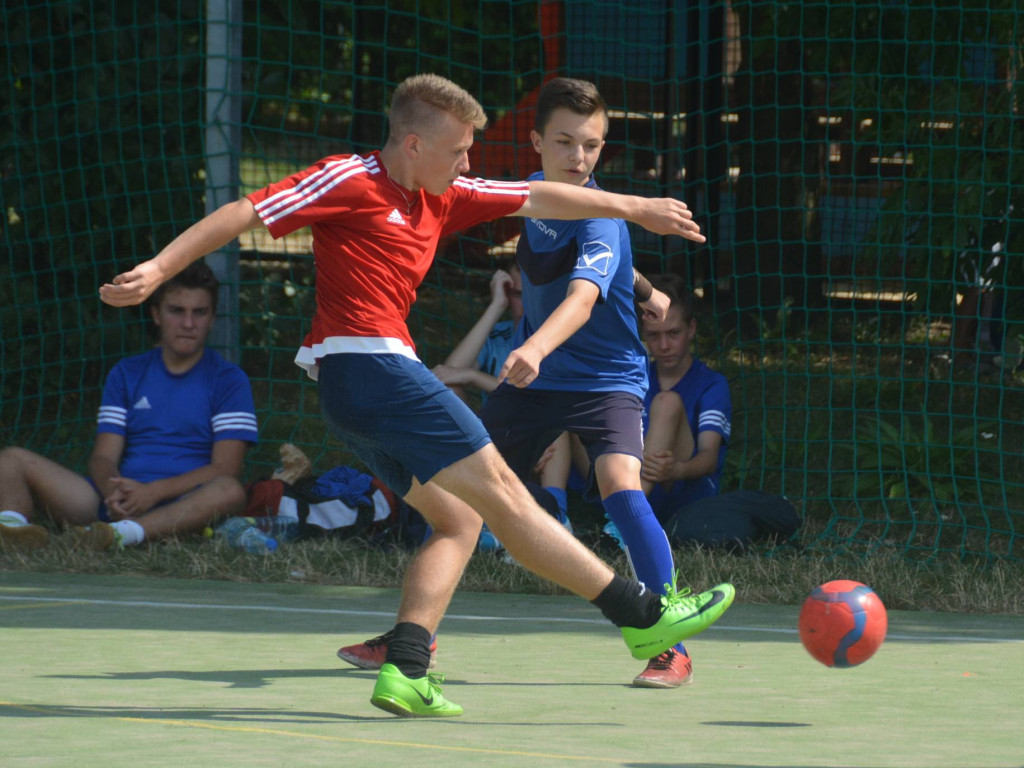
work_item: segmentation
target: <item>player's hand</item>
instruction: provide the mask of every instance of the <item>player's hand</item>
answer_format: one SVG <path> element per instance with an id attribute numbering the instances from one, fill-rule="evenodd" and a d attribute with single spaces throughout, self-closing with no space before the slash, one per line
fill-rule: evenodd
<path id="1" fill-rule="evenodd" d="M 653 288 L 651 296 L 648 300 L 640 304 L 643 311 L 643 319 L 655 322 L 661 322 L 665 321 L 671 302 L 670 298 L 660 290 Z"/>
<path id="2" fill-rule="evenodd" d="M 492 300 L 492 304 L 499 306 L 503 309 L 509 307 L 509 299 L 508 290 L 512 288 L 513 284 L 513 279 L 509 273 L 504 270 L 499 269 L 493 274 L 490 284 L 490 288 Z"/>
<path id="3" fill-rule="evenodd" d="M 699 225 L 692 219 L 692 213 L 682 201 L 671 198 L 655 198 L 645 200 L 646 204 L 642 206 L 639 215 L 633 220 L 648 230 L 661 235 L 677 235 L 698 243 L 706 243 L 706 238 L 701 234 Z"/>
<path id="4" fill-rule="evenodd" d="M 121 496 L 119 508 L 126 517 L 136 517 L 149 511 L 162 500 L 153 483 L 143 483 L 123 477 L 111 478 Z"/>
<path id="5" fill-rule="evenodd" d="M 99 290 L 101 300 L 108 305 L 119 307 L 130 306 L 140 304 L 146 300 L 166 278 L 163 272 L 155 260 L 151 259 L 140 264 L 131 270 L 116 276 L 111 283 L 103 284 Z"/>
<path id="6" fill-rule="evenodd" d="M 109 515 L 112 520 L 120 520 L 129 517 L 123 507 L 124 495 L 119 486 L 115 484 L 112 491 L 102 500 L 107 509 Z"/>
<path id="7" fill-rule="evenodd" d="M 533 471 L 540 475 L 552 459 L 559 448 L 559 440 L 555 440 L 546 448 L 538 460 Z"/>
<path id="8" fill-rule="evenodd" d="M 539 374 L 540 364 L 545 356 L 525 345 L 512 351 L 506 360 L 498 376 L 499 381 L 505 381 L 518 388 L 525 388 L 535 380 Z"/>
<path id="9" fill-rule="evenodd" d="M 671 481 L 675 479 L 676 460 L 672 451 L 660 451 L 644 456 L 641 468 L 641 479 L 651 482 L 659 483 Z"/>

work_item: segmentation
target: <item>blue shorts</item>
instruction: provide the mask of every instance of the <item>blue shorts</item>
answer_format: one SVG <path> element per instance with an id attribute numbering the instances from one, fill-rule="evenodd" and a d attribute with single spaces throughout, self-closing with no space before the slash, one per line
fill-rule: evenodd
<path id="1" fill-rule="evenodd" d="M 328 355 L 319 361 L 318 389 L 322 413 L 331 432 L 365 463 L 368 468 L 399 496 L 408 494 L 413 477 L 423 485 L 441 470 L 475 453 L 491 441 L 478 418 L 464 402 L 433 375 L 422 362 L 396 354 L 341 353 Z"/>
<path id="2" fill-rule="evenodd" d="M 576 434 L 587 451 L 591 464 L 591 476 L 597 457 L 610 453 L 621 453 L 643 460 L 642 400 L 633 394 L 622 392 L 589 392 L 519 389 L 503 383 L 491 395 L 481 411 L 481 417 L 495 445 L 511 468 L 522 478 L 527 477 L 546 448 L 565 430 Z"/>

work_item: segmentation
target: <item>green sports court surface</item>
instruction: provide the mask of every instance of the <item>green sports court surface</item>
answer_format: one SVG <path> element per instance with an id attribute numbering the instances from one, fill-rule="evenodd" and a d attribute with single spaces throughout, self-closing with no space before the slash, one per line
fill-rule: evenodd
<path id="1" fill-rule="evenodd" d="M 631 659 L 614 631 L 589 604 L 573 598 L 458 593 L 439 637 L 439 670 L 447 673 L 444 694 L 465 707 L 465 716 L 444 720 L 399 720 L 369 705 L 374 673 L 350 668 L 335 657 L 336 648 L 388 629 L 398 599 L 395 590 L 0 573 L 0 766 L 218 766 L 558 766 L 710 767 L 787 766 L 999 768 L 1024 765 L 1024 622 L 1022 618 L 890 612 L 890 637 L 869 663 L 851 670 L 830 670 L 814 662 L 800 645 L 794 629 L 798 608 L 736 604 L 720 623 L 688 644 L 695 663 L 695 682 L 679 690 L 640 690 L 627 685 L 642 666 Z"/>

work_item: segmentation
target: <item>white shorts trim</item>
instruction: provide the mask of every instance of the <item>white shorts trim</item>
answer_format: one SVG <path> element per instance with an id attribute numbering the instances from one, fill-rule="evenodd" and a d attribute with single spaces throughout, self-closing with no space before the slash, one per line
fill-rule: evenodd
<path id="1" fill-rule="evenodd" d="M 346 353 L 365 354 L 398 354 L 413 360 L 419 360 L 413 348 L 400 339 L 388 337 L 351 337 L 331 336 L 312 346 L 302 346 L 296 354 L 295 363 L 306 371 L 310 379 L 317 380 L 319 367 L 318 362 L 320 358 L 330 354 Z"/>

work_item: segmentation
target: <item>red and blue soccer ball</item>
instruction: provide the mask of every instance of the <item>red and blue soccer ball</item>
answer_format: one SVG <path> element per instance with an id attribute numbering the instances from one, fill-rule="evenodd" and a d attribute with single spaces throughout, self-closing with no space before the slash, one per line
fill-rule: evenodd
<path id="1" fill-rule="evenodd" d="M 887 613 L 883 603 L 871 588 L 859 582 L 848 580 L 837 580 L 828 582 L 816 588 L 803 604 L 798 622 L 800 640 L 806 649 L 816 660 L 829 667 L 847 668 L 859 665 L 868 660 L 877 650 L 885 639 L 887 628 Z"/>

